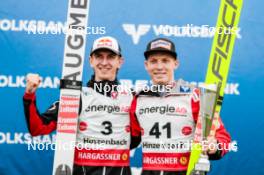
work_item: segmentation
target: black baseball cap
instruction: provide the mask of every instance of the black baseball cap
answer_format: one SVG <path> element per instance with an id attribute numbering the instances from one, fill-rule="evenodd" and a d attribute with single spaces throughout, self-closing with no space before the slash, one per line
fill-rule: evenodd
<path id="1" fill-rule="evenodd" d="M 146 51 L 145 50 L 144 55 L 146 60 L 150 54 L 157 52 L 165 52 L 171 54 L 176 60 L 177 58 L 177 54 L 176 52 L 174 43 L 170 40 L 165 38 L 158 38 L 156 39 L 155 39 L 149 42 L 147 46 Z"/>

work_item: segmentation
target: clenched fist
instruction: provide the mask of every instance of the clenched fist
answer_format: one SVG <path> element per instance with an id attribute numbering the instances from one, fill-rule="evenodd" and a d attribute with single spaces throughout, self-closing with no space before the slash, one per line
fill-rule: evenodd
<path id="1" fill-rule="evenodd" d="M 34 93 L 38 87 L 41 82 L 40 76 L 38 74 L 34 74 L 31 73 L 27 74 L 26 79 L 26 93 Z"/>

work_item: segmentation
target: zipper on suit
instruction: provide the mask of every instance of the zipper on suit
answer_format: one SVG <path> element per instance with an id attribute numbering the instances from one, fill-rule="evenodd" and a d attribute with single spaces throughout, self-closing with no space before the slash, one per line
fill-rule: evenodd
<path id="1" fill-rule="evenodd" d="M 106 167 L 104 165 L 102 175 L 105 175 L 106 173 Z"/>

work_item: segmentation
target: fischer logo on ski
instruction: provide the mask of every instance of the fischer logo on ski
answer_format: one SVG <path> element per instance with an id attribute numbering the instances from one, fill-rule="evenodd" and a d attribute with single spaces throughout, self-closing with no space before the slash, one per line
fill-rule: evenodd
<path id="1" fill-rule="evenodd" d="M 243 0 L 221 0 L 216 28 L 217 30 L 215 34 L 210 55 L 209 63 L 208 65 L 205 83 L 210 84 L 215 83 L 220 85 L 219 95 L 218 98 L 215 110 L 216 112 L 220 112 L 224 94 L 224 89 L 226 85 L 229 69 L 230 64 L 233 50 L 236 36 L 236 30 L 238 30 L 238 25 L 243 2 Z M 187 172 L 187 175 L 194 173 L 195 164 L 196 164 L 201 154 L 202 150 L 202 146 L 200 142 L 198 143 L 194 143 L 192 146 L 191 154 Z M 213 120 L 211 128 L 209 135 L 211 136 L 215 136 L 217 125 L 218 119 L 216 116 Z M 198 135 L 201 134 L 201 129 L 199 129 L 199 123 L 194 134 Z"/>

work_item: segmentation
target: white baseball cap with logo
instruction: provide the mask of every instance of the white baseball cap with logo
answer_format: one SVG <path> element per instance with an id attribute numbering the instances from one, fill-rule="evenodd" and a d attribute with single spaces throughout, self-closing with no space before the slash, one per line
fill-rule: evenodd
<path id="1" fill-rule="evenodd" d="M 121 49 L 119 44 L 117 40 L 114 38 L 110 36 L 103 36 L 105 37 L 101 37 L 95 40 L 91 49 L 90 55 L 91 55 L 96 51 L 102 49 L 106 49 L 111 51 L 121 56 Z"/>

